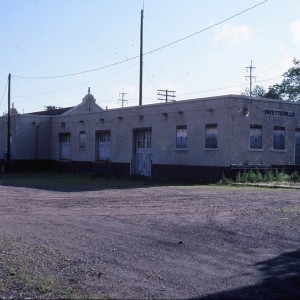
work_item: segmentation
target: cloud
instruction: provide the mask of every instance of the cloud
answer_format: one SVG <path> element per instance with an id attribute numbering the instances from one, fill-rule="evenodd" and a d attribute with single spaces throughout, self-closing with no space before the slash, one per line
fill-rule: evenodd
<path id="1" fill-rule="evenodd" d="M 290 27 L 291 33 L 292 31 L 293 38 L 293 42 L 298 45 L 300 45 L 300 20 L 296 20 L 298 21 L 293 22 Z"/>
<path id="2" fill-rule="evenodd" d="M 236 44 L 249 41 L 251 36 L 251 29 L 244 25 L 238 25 L 226 24 L 216 30 L 213 42 L 215 44 L 217 44 L 221 42 L 224 42 L 232 44 Z"/>

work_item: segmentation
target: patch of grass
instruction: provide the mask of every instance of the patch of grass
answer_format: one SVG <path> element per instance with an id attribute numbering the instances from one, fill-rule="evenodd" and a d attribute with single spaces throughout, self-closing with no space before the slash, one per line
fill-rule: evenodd
<path id="1" fill-rule="evenodd" d="M 60 279 L 45 273 L 36 261 L 22 253 L 15 243 L 5 238 L 0 237 L 0 252 L 1 256 L 0 263 L 0 273 L 4 274 L 3 280 L 0 292 L 0 298 L 27 298 L 25 297 L 44 299 L 80 299 L 87 298 L 89 297 L 78 294 L 72 287 L 61 280 Z"/>

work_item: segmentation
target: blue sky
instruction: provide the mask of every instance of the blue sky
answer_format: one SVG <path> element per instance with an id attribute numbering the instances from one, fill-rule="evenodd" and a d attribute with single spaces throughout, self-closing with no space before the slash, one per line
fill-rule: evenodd
<path id="1" fill-rule="evenodd" d="M 140 13 L 144 3 L 144 53 L 148 52 L 193 34 L 262 2 L 261 0 L 82 0 L 0 0 L 0 36 L 1 40 L 0 55 L 0 114 L 7 112 L 7 88 L 4 94 L 8 74 L 12 73 L 11 91 L 12 101 L 20 113 L 41 110 L 48 105 L 65 107 L 79 104 L 89 88 L 101 107 L 113 108 L 122 106 L 118 101 L 120 91 L 125 91 L 126 106 L 138 105 L 139 70 L 139 59 L 130 59 L 139 55 Z M 293 57 L 300 59 L 300 0 L 270 0 L 238 16 L 175 44 L 144 56 L 143 104 L 157 103 L 157 89 L 176 90 L 177 101 L 194 98 L 228 94 L 233 93 L 238 94 L 248 85 L 246 68 L 252 59 L 257 84 L 267 87 L 282 80 L 281 76 L 292 64 Z M 32 77 L 57 76 L 85 71 L 113 64 L 122 61 L 126 61 L 114 66 L 78 75 L 46 79 L 25 79 L 17 76 Z"/>

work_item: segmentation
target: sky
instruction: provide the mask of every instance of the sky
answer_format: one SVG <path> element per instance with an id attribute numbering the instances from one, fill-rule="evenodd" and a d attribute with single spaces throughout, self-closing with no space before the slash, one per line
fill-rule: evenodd
<path id="1" fill-rule="evenodd" d="M 300 59 L 300 0 L 294 0 L 109 0 L 0 0 L 0 115 L 7 112 L 7 90 L 8 74 L 11 74 L 11 101 L 20 114 L 43 110 L 47 106 L 66 107 L 79 105 L 90 87 L 98 105 L 104 108 L 116 108 L 122 106 L 120 93 L 124 92 L 124 107 L 139 105 L 139 62 L 141 10 L 144 9 L 143 34 L 143 104 L 159 103 L 157 89 L 176 91 L 176 101 L 230 94 L 240 94 L 249 84 L 249 68 L 252 60 L 253 85 L 257 84 L 266 88 L 273 84 L 281 82 L 283 73 L 291 67 L 293 58 Z"/>

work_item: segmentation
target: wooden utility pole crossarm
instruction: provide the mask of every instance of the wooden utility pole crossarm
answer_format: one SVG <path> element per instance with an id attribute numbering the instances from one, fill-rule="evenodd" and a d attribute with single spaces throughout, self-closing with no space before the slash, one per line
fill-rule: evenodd
<path id="1" fill-rule="evenodd" d="M 175 96 L 176 91 L 166 90 L 168 89 L 164 90 L 160 90 L 160 89 L 156 91 L 158 92 L 157 95 L 159 96 L 158 100 L 165 101 L 165 102 L 172 101 L 174 102 L 175 100 L 176 94 Z"/>
<path id="2" fill-rule="evenodd" d="M 122 109 L 124 106 L 124 102 L 125 102 L 129 101 L 124 98 L 127 93 L 123 92 L 125 91 L 123 89 L 122 93 L 119 93 L 119 97 L 121 97 L 117 100 L 122 102 Z"/>
<path id="3" fill-rule="evenodd" d="M 250 97 L 252 97 L 252 79 L 257 77 L 252 75 L 252 70 L 256 68 L 252 66 L 252 61 L 251 59 L 251 63 L 250 67 L 246 67 L 247 72 L 249 68 L 250 74 L 249 76 L 244 76 L 246 77 L 246 81 L 248 77 L 250 82 L 250 87 L 249 91 L 250 93 Z"/>

